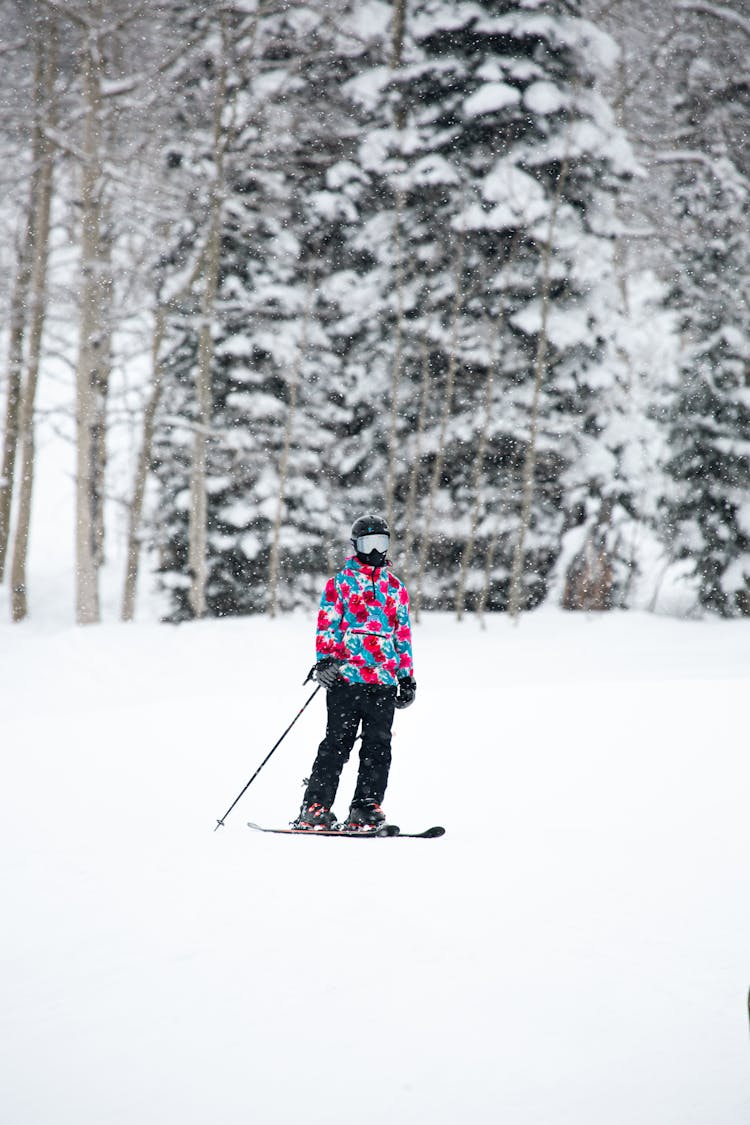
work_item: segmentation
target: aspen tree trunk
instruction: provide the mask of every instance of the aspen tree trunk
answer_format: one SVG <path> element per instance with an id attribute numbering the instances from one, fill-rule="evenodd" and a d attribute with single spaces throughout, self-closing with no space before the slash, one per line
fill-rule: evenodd
<path id="1" fill-rule="evenodd" d="M 391 42 L 391 55 L 390 66 L 395 69 L 401 65 L 406 21 L 406 0 L 392 0 L 393 12 Z"/>
<path id="2" fill-rule="evenodd" d="M 132 497 L 129 507 L 128 529 L 125 576 L 120 620 L 127 622 L 133 621 L 140 554 L 140 532 L 146 485 L 153 455 L 153 444 L 156 416 L 161 399 L 163 384 L 160 352 L 165 329 L 166 311 L 161 307 L 157 309 L 152 344 L 152 382 L 151 393 L 144 411 L 141 447 L 136 468 Z"/>
<path id="3" fill-rule="evenodd" d="M 35 205 L 33 255 L 30 285 L 30 313 L 27 364 L 21 393 L 19 417 L 20 481 L 16 523 L 10 574 L 11 592 L 11 615 L 14 622 L 24 620 L 28 611 L 26 569 L 30 528 L 35 449 L 34 440 L 34 408 L 39 371 L 42 335 L 45 321 L 51 201 L 53 178 L 53 161 L 51 147 L 42 130 L 39 147 L 39 172 Z M 48 128 L 54 125 L 53 88 L 56 64 L 56 31 L 54 23 L 49 21 L 43 37 L 40 32 L 36 44 L 41 64 L 42 80 L 36 91 L 36 113 Z"/>
<path id="4" fill-rule="evenodd" d="M 38 41 L 35 48 L 34 99 L 35 117 L 32 135 L 32 152 L 29 197 L 25 228 L 19 248 L 16 274 L 9 313 L 9 334 L 7 372 L 7 388 L 2 460 L 0 464 L 0 583 L 3 579 L 10 537 L 11 510 L 19 434 L 19 417 L 24 356 L 24 344 L 27 327 L 27 307 L 32 274 L 42 159 L 42 118 L 45 82 L 41 45 Z"/>
<path id="5" fill-rule="evenodd" d="M 396 274 L 395 281 L 397 312 L 393 362 L 392 361 L 390 396 L 390 413 L 388 439 L 388 458 L 385 496 L 386 516 L 389 526 L 393 531 L 395 486 L 397 467 L 398 418 L 398 403 L 402 366 L 404 317 L 403 306 L 403 271 L 401 230 L 402 224 L 403 193 L 400 189 L 397 195 L 395 220 L 396 226 L 395 246 L 396 260 Z"/>
<path id="6" fill-rule="evenodd" d="M 479 620 L 483 628 L 485 627 L 484 615 L 489 594 L 489 589 L 499 533 L 496 531 L 492 536 L 489 543 L 485 561 L 484 582 L 476 612 Z"/>
<path id="7" fill-rule="evenodd" d="M 190 483 L 190 513 L 188 563 L 190 579 L 189 602 L 194 617 L 200 618 L 206 615 L 208 570 L 207 559 L 207 486 L 208 450 L 212 412 L 212 371 L 213 349 L 212 326 L 218 289 L 221 242 L 225 142 L 223 115 L 226 99 L 226 65 L 227 41 L 225 19 L 221 12 L 221 46 L 213 115 L 213 156 L 214 178 L 211 191 L 209 215 L 209 234 L 206 247 L 204 281 L 201 305 L 201 323 L 198 348 L 198 368 L 196 378 L 196 420 L 193 443 Z"/>
<path id="8" fill-rule="evenodd" d="M 417 492 L 422 456 L 423 438 L 426 428 L 429 405 L 430 385 L 431 379 L 429 347 L 426 337 L 422 343 L 422 373 L 420 393 L 420 402 L 417 426 L 415 448 L 411 466 L 404 520 L 405 525 L 402 569 L 404 580 L 408 587 L 411 571 L 411 554 L 414 540 L 417 502 Z"/>
<path id="9" fill-rule="evenodd" d="M 473 553 L 481 506 L 480 492 L 487 446 L 491 413 L 492 391 L 496 365 L 494 359 L 488 365 L 483 398 L 483 420 L 477 445 L 472 473 L 472 490 L 474 499 L 470 519 L 470 529 L 462 555 L 455 597 L 455 610 L 458 621 L 462 621 L 466 588 L 470 564 Z M 496 319 L 493 334 L 493 357 L 497 352 L 499 334 L 498 323 Z"/>
<path id="10" fill-rule="evenodd" d="M 541 392 L 546 372 L 546 361 L 548 346 L 548 323 L 550 299 L 550 278 L 553 249 L 552 245 L 563 188 L 569 167 L 567 157 L 559 174 L 550 215 L 547 238 L 542 257 L 543 271 L 541 294 L 541 320 L 534 365 L 534 384 L 529 437 L 526 448 L 522 476 L 522 499 L 519 530 L 514 550 L 511 574 L 508 611 L 513 620 L 520 613 L 523 590 L 523 576 L 525 541 L 530 522 L 537 454 L 536 446 L 538 434 Z"/>
<path id="11" fill-rule="evenodd" d="M 447 429 L 452 407 L 454 382 L 458 366 L 458 338 L 460 314 L 464 298 L 463 270 L 464 248 L 464 239 L 462 234 L 460 242 L 456 272 L 456 292 L 453 305 L 451 320 L 450 353 L 439 428 L 438 446 L 431 476 L 428 494 L 427 512 L 421 540 L 418 561 L 416 593 L 414 608 L 415 621 L 419 622 L 423 582 L 429 548 L 435 504 L 444 462 Z"/>
<path id="12" fill-rule="evenodd" d="M 79 343 L 76 378 L 77 463 L 76 486 L 76 620 L 80 625 L 99 621 L 98 563 L 101 553 L 97 490 L 101 449 L 101 391 L 105 358 L 102 354 L 106 335 L 104 320 L 104 265 L 102 253 L 103 193 L 104 169 L 102 107 L 102 58 L 99 32 L 103 21 L 103 0 L 91 0 L 89 7 L 91 25 L 86 36 L 82 68 L 85 113 L 81 183 L 81 268 L 82 280 L 80 300 Z"/>
<path id="13" fill-rule="evenodd" d="M 163 372 L 161 352 L 169 309 L 180 301 L 187 293 L 191 292 L 204 268 L 204 254 L 198 256 L 191 275 L 178 291 L 165 303 L 157 305 L 152 340 L 152 374 L 151 391 L 143 414 L 141 446 L 137 462 L 131 500 L 128 507 L 128 531 L 125 575 L 121 608 L 121 620 L 126 623 L 133 620 L 140 558 L 140 535 L 147 479 L 152 464 L 156 419 L 163 392 Z"/>
<path id="14" fill-rule="evenodd" d="M 295 371 L 289 385 L 289 398 L 282 451 L 279 464 L 279 490 L 273 528 L 269 566 L 269 578 L 268 595 L 269 613 L 272 618 L 278 614 L 278 590 L 280 570 L 280 536 L 283 519 L 284 503 L 293 429 L 297 405 L 299 372 Z"/>
<path id="15" fill-rule="evenodd" d="M 99 279 L 99 324 L 96 348 L 96 365 L 91 374 L 92 405 L 93 409 L 91 433 L 92 442 L 93 484 L 92 490 L 94 563 L 98 571 L 104 563 L 105 521 L 104 501 L 107 458 L 106 437 L 106 411 L 112 361 L 112 273 L 110 221 L 110 208 L 102 205 L 98 262 Z"/>
<path id="16" fill-rule="evenodd" d="M 0 464 L 0 583 L 3 579 L 10 535 L 10 521 L 19 431 L 19 414 L 21 394 L 24 337 L 26 330 L 26 310 L 31 274 L 31 264 L 34 233 L 30 209 L 23 242 L 19 250 L 18 266 L 10 311 L 8 362 L 7 367 L 7 390 L 2 460 Z M 35 195 L 38 190 L 38 177 L 35 171 L 32 175 L 32 190 Z"/>
<path id="17" fill-rule="evenodd" d="M 278 611 L 278 590 L 280 574 L 280 539 L 283 516 L 289 460 L 296 414 L 302 366 L 306 352 L 309 321 L 311 316 L 312 292 L 311 288 L 305 314 L 302 337 L 293 369 L 288 382 L 289 388 L 289 400 L 286 416 L 283 444 L 279 464 L 279 490 L 273 527 L 269 565 L 268 596 L 269 615 L 274 618 Z"/>
<path id="18" fill-rule="evenodd" d="M 403 289 L 404 283 L 402 230 L 404 193 L 400 188 L 396 196 L 395 223 L 395 241 L 396 269 L 395 284 L 397 308 L 396 329 L 391 375 L 390 414 L 388 440 L 388 455 L 385 497 L 386 516 L 389 526 L 393 531 L 394 517 L 394 503 L 397 469 L 398 401 L 402 370 L 404 315 Z M 398 69 L 402 62 L 406 17 L 406 0 L 393 0 L 393 9 L 390 66 L 392 70 Z M 398 129 L 403 128 L 406 116 L 405 107 L 399 99 L 395 114 L 395 123 Z"/>

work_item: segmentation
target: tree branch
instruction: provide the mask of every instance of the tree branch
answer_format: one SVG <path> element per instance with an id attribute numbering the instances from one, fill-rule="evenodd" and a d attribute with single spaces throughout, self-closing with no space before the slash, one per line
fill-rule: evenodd
<path id="1" fill-rule="evenodd" d="M 62 4 L 56 2 L 56 0 L 40 0 L 43 4 L 62 17 L 70 20 L 87 30 L 91 30 L 93 25 L 90 20 L 78 12 L 74 11 Z"/>
<path id="2" fill-rule="evenodd" d="M 676 5 L 676 9 L 697 14 L 704 15 L 730 23 L 738 27 L 750 37 L 750 20 L 730 8 L 698 0 L 680 0 Z"/>

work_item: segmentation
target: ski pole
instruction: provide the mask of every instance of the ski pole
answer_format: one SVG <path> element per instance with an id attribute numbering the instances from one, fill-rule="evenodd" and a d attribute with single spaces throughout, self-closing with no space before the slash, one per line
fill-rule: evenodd
<path id="1" fill-rule="evenodd" d="M 226 818 L 264 767 L 280 744 L 300 717 L 309 704 L 320 689 L 322 685 L 319 683 L 315 689 L 292 721 L 264 759 L 260 764 L 252 776 L 224 814 L 222 818 L 218 820 L 214 832 L 219 826 L 223 826 Z"/>

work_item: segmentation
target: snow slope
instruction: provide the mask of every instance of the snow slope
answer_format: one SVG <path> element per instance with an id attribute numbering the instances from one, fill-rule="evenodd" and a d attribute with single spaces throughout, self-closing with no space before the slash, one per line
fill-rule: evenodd
<path id="1" fill-rule="evenodd" d="M 750 1054 L 744 996 L 750 979 L 748 764 L 745 739 L 750 630 L 746 623 L 688 623 L 632 615 L 591 619 L 544 610 L 520 625 L 429 618 L 416 632 L 418 703 L 397 716 L 394 766 L 386 806 L 392 819 L 411 829 L 442 821 L 449 831 L 438 841 L 355 841 L 263 836 L 244 827 L 247 819 L 282 825 L 295 814 L 323 721 L 323 700 L 316 699 L 220 831 L 211 829 L 310 692 L 300 684 L 310 662 L 312 621 L 304 616 L 166 626 L 0 626 L 4 777 L 0 815 L 3 912 L 1 1037 L 3 1125 L 203 1125 L 208 1121 L 252 1121 L 269 1125 L 349 1119 L 361 1125 L 506 1121 L 518 1125 L 745 1125 L 750 1114 Z M 338 812 L 354 785 L 349 764 Z"/>

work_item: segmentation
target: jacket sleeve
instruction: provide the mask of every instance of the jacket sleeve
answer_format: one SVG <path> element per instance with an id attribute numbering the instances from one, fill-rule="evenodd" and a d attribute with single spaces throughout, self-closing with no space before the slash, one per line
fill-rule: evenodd
<path id="1" fill-rule="evenodd" d="M 409 597 L 405 586 L 401 585 L 398 594 L 397 625 L 395 632 L 395 644 L 398 660 L 397 678 L 405 676 L 413 676 L 413 666 L 412 637 L 409 610 Z"/>
<path id="2" fill-rule="evenodd" d="M 340 659 L 346 659 L 346 653 L 342 642 L 344 606 L 335 580 L 333 578 L 328 581 L 322 594 L 317 622 L 316 645 L 316 661 L 328 656 L 333 656 Z"/>

